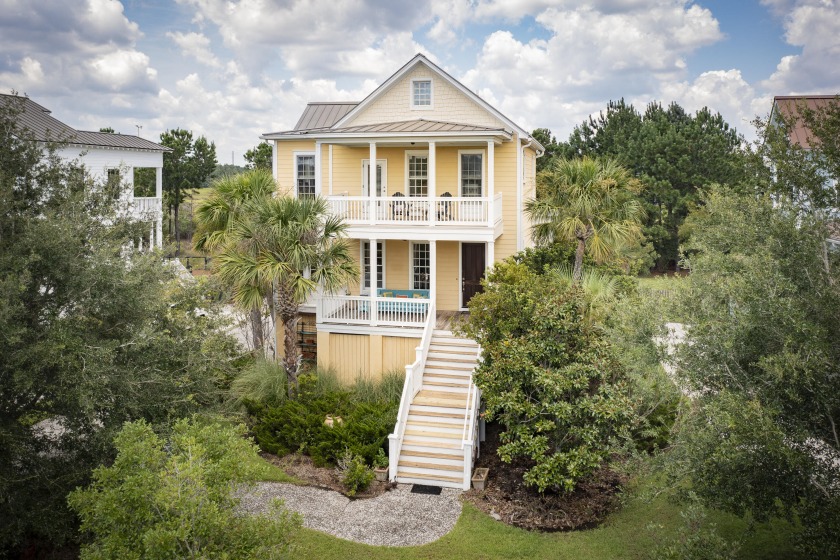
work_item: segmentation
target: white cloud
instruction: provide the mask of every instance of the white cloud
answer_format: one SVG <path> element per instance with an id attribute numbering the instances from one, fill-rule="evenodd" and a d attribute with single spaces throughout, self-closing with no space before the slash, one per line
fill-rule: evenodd
<path id="1" fill-rule="evenodd" d="M 210 48 L 210 39 L 203 34 L 192 32 L 188 33 L 174 32 L 167 32 L 166 36 L 173 40 L 182 50 L 183 54 L 193 58 L 201 63 L 211 67 L 219 68 L 223 65 L 213 53 Z"/>
<path id="2" fill-rule="evenodd" d="M 802 49 L 800 54 L 785 56 L 780 60 L 774 73 L 760 85 L 774 95 L 816 93 L 824 93 L 831 94 L 840 92 L 840 66 L 837 62 L 840 58 L 840 3 L 836 0 L 796 0 L 769 2 L 778 15 L 783 15 L 786 42 Z"/>
<path id="3" fill-rule="evenodd" d="M 117 50 L 98 57 L 89 63 L 92 69 L 90 76 L 103 86 L 114 91 L 121 91 L 129 88 L 138 89 L 149 87 L 153 87 L 153 83 L 156 77 L 156 70 L 149 67 L 149 56 L 134 50 Z"/>
<path id="4" fill-rule="evenodd" d="M 744 80 L 740 71 L 735 69 L 725 71 L 717 70 L 704 72 L 691 82 L 678 82 L 663 84 L 661 92 L 664 101 L 675 101 L 688 111 L 694 112 L 705 107 L 720 113 L 728 123 L 742 133 L 751 134 L 750 123 L 757 114 L 755 104 L 755 89 Z"/>

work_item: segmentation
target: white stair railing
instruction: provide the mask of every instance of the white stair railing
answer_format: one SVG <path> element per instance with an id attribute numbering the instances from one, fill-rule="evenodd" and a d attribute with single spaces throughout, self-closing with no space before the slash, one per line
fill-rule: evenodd
<path id="1" fill-rule="evenodd" d="M 464 428 L 462 434 L 463 468 L 463 490 L 469 490 L 471 483 L 471 477 L 473 461 L 477 456 L 479 447 L 478 428 L 477 418 L 480 400 L 480 391 L 475 384 L 471 381 L 465 408 Z"/>
<path id="2" fill-rule="evenodd" d="M 399 457 L 403 441 L 410 406 L 415 396 L 422 386 L 423 373 L 436 321 L 435 303 L 432 299 L 429 305 L 423 333 L 420 343 L 415 350 L 415 361 L 406 367 L 406 374 L 397 417 L 394 432 L 388 436 L 389 442 L 389 480 L 394 481 L 397 476 Z"/>

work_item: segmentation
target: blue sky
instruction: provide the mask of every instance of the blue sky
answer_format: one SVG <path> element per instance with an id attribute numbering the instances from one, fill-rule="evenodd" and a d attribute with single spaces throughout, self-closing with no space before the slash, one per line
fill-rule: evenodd
<path id="1" fill-rule="evenodd" d="M 719 112 L 749 139 L 753 136 L 750 120 L 769 111 L 772 95 L 840 92 L 840 0 L 451 0 L 170 0 L 0 0 L 0 90 L 24 92 L 53 111 L 54 116 L 82 130 L 110 126 L 125 134 L 137 133 L 155 140 L 164 129 L 187 128 L 216 142 L 220 161 L 242 163 L 242 153 L 259 142 L 259 133 L 292 128 L 307 101 L 360 100 L 419 51 L 425 54 L 525 128 L 549 127 L 559 139 L 567 138 L 574 125 L 605 107 L 609 100 L 623 97 L 641 109 L 650 101 L 677 102 L 692 112 L 706 105 Z"/>

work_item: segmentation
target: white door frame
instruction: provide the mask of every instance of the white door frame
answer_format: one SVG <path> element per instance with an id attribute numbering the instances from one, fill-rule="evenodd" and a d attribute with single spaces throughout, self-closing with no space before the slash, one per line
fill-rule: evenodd
<path id="1" fill-rule="evenodd" d="M 377 197 L 388 196 L 387 183 L 387 160 L 377 158 L 377 167 L 381 167 L 382 170 L 381 177 L 380 193 L 377 193 Z M 362 196 L 369 196 L 369 175 L 370 158 L 362 159 Z"/>

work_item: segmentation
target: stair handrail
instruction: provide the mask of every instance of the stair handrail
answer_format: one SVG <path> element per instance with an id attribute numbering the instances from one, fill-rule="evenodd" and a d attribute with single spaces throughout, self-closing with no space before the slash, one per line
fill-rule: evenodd
<path id="1" fill-rule="evenodd" d="M 420 343 L 415 349 L 415 361 L 411 364 L 406 366 L 406 374 L 400 401 L 394 432 L 388 436 L 389 442 L 389 480 L 394 481 L 397 475 L 399 455 L 403 441 L 410 406 L 415 396 L 422 386 L 423 374 L 436 321 L 435 301 L 433 299 L 428 306 L 428 313 Z"/>

